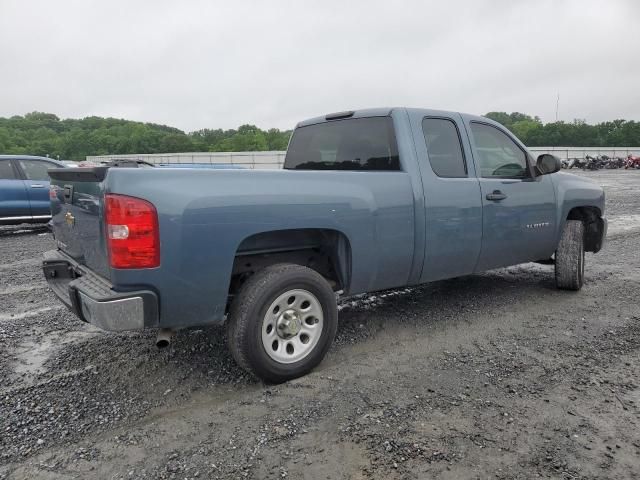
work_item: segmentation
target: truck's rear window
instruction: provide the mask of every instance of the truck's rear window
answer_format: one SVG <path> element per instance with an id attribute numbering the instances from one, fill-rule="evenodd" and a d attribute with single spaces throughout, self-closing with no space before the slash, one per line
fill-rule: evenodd
<path id="1" fill-rule="evenodd" d="M 287 152 L 284 164 L 284 169 L 331 170 L 400 170 L 399 159 L 392 119 L 388 117 L 371 117 L 340 120 L 300 127 L 295 130 Z"/>

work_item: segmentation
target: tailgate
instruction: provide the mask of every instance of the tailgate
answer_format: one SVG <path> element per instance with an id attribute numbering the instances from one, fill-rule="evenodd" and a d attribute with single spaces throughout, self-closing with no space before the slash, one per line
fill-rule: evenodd
<path id="1" fill-rule="evenodd" d="M 109 277 L 108 259 L 104 231 L 104 224 L 102 214 L 104 197 L 102 183 L 107 171 L 107 167 L 97 167 L 95 168 L 68 168 L 50 169 L 49 174 L 51 178 L 51 193 L 52 227 L 58 248 L 82 265 L 105 277 Z"/>

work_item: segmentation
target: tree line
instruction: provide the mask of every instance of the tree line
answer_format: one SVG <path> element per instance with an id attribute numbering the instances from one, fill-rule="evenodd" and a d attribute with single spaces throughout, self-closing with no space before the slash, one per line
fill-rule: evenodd
<path id="1" fill-rule="evenodd" d="M 0 154 L 22 154 L 46 156 L 69 160 L 84 160 L 87 155 L 95 155 L 145 153 L 157 153 L 243 151 L 285 150 L 292 131 L 283 131 L 276 129 L 263 130 L 253 125 L 243 125 L 236 129 L 204 129 L 188 133 L 169 126 L 111 118 L 91 117 L 80 119 L 60 119 L 55 114 L 38 112 L 33 112 L 25 115 L 6 118 L 0 117 Z"/>
<path id="2" fill-rule="evenodd" d="M 508 114 L 504 112 L 490 112 L 484 115 L 502 124 L 514 133 L 525 145 L 533 147 L 544 146 L 589 147 L 622 147 L 629 146 L 636 147 L 640 145 L 640 122 L 635 121 L 619 120 L 608 121 L 595 124 L 588 124 L 582 120 L 575 120 L 571 122 L 562 121 L 543 123 L 537 116 L 533 117 L 522 113 L 516 112 Z"/>
<path id="3" fill-rule="evenodd" d="M 5 118 L 0 117 L 0 154 L 25 154 L 72 160 L 82 160 L 89 155 L 144 153 L 159 153 L 286 150 L 291 131 L 275 129 L 263 130 L 253 125 L 243 125 L 235 129 L 203 129 L 188 133 L 169 126 L 111 118 L 91 117 L 80 119 L 62 119 L 51 113 L 33 112 L 25 115 Z M 538 118 L 523 113 L 489 112 L 485 116 L 502 124 L 508 128 L 528 146 L 589 146 L 616 147 L 640 145 L 640 122 L 619 120 L 590 124 L 580 120 L 544 123 Z"/>

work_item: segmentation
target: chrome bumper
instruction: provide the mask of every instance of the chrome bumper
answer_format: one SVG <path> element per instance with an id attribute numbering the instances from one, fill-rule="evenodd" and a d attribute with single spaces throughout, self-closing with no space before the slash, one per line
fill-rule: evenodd
<path id="1" fill-rule="evenodd" d="M 158 325 L 158 302 L 157 295 L 149 290 L 139 290 L 124 292 L 116 292 L 108 281 L 76 262 L 68 256 L 57 250 L 45 252 L 45 258 L 43 262 L 43 272 L 50 287 L 61 301 L 82 320 L 105 330 L 112 331 L 138 330 L 148 327 L 154 327 Z"/>

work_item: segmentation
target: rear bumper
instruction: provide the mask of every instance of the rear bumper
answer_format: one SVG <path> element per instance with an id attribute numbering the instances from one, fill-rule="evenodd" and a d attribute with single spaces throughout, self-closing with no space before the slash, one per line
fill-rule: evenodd
<path id="1" fill-rule="evenodd" d="M 58 250 L 54 250 L 44 253 L 43 272 L 51 289 L 62 302 L 82 320 L 105 330 L 114 331 L 137 330 L 158 325 L 158 299 L 156 294 L 150 290 L 145 289 L 125 292 L 115 292 L 110 282 L 89 270 Z"/>

